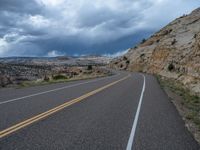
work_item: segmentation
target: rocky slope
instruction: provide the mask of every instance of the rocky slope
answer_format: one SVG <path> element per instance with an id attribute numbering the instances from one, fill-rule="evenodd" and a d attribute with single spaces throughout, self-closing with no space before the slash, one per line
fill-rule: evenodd
<path id="1" fill-rule="evenodd" d="M 194 93 L 200 94 L 200 7 L 188 15 L 185 15 L 181 17 L 176 19 L 169 24 L 158 32 L 151 36 L 148 40 L 144 40 L 136 47 L 130 49 L 128 53 L 124 56 L 116 59 L 111 62 L 111 67 L 116 68 L 127 69 L 133 71 L 141 71 L 155 74 L 160 75 L 167 78 L 171 78 L 181 82 L 187 87 Z"/>

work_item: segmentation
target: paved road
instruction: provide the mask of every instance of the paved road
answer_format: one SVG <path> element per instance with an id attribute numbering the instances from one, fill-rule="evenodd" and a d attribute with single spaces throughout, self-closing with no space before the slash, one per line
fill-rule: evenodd
<path id="1" fill-rule="evenodd" d="M 116 75 L 108 77 L 96 79 L 49 85 L 19 89 L 0 89 L 0 150 L 62 150 L 132 150 L 200 150 L 199 146 L 185 127 L 181 118 L 175 108 L 161 88 L 154 77 L 150 75 L 143 75 L 138 73 L 118 72 Z"/>

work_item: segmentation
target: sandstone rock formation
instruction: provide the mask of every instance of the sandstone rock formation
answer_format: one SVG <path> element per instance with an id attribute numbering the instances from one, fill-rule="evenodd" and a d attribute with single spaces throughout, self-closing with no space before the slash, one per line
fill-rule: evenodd
<path id="1" fill-rule="evenodd" d="M 128 53 L 124 56 L 120 58 L 113 60 L 111 64 L 112 67 L 117 68 L 127 69 L 133 71 L 141 71 L 160 75 L 164 77 L 171 78 L 175 79 L 181 82 L 186 86 L 191 89 L 192 92 L 200 94 L 200 8 L 194 10 L 191 14 L 180 17 L 176 19 L 169 24 L 158 32 L 153 35 L 147 40 L 140 44 L 135 48 L 131 48 Z M 122 58 L 124 57 L 128 58 L 125 60 Z"/>

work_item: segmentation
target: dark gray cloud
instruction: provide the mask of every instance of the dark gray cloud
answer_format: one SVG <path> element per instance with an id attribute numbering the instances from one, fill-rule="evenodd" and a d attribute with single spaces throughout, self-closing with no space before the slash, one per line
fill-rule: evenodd
<path id="1" fill-rule="evenodd" d="M 26 1 L 28 0 L 1 0 L 0 3 L 0 10 L 3 11 L 11 12 L 15 12 L 19 14 L 38 14 L 36 13 L 41 12 L 41 9 L 42 7 L 38 5 L 38 3 L 36 1 L 32 0 Z"/>
<path id="2" fill-rule="evenodd" d="M 188 13 L 199 6 L 200 6 L 200 2 L 195 0 L 178 0 L 171 2 L 171 0 L 109 0 L 102 2 L 102 0 L 38 0 L 0 0 L 0 57 L 5 56 L 41 56 L 61 54 L 66 54 L 70 55 L 77 54 L 103 54 L 114 53 L 118 51 L 126 49 L 133 46 L 143 38 L 148 36 L 175 18 L 185 13 Z"/>

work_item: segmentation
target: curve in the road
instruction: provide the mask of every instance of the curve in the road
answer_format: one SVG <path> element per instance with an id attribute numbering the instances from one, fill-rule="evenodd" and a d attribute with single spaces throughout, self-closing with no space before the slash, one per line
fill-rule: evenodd
<path id="1" fill-rule="evenodd" d="M 127 150 L 131 150 L 132 148 L 133 143 L 135 135 L 135 133 L 139 117 L 141 107 L 144 93 L 145 91 L 146 80 L 144 75 L 142 75 L 144 80 L 143 81 L 143 86 L 142 91 L 140 97 L 139 103 L 137 109 L 136 114 L 134 118 L 133 126 L 131 132 L 128 142 L 126 149 Z"/>

